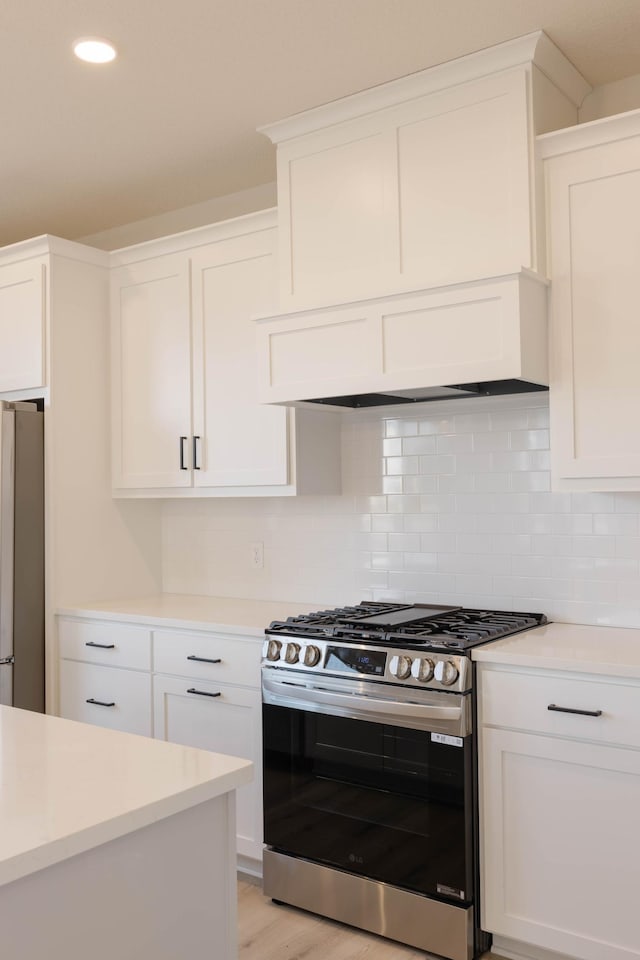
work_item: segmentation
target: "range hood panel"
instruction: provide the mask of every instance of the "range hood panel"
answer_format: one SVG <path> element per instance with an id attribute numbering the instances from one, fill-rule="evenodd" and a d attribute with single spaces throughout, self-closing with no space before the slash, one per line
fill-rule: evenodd
<path id="1" fill-rule="evenodd" d="M 547 283 L 528 270 L 518 274 L 438 288 L 408 292 L 392 296 L 257 319 L 258 349 L 261 365 L 260 395 L 263 402 L 296 405 L 302 402 L 322 403 L 342 408 L 418 402 L 449 397 L 508 393 L 547 388 Z"/>

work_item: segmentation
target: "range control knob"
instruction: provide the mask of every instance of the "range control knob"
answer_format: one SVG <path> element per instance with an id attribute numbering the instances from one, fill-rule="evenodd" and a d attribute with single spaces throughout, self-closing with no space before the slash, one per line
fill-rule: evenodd
<path id="1" fill-rule="evenodd" d="M 411 673 L 414 678 L 422 682 L 427 682 L 433 677 L 434 671 L 434 665 L 432 660 L 428 658 L 420 658 L 413 661 L 411 668 Z"/>
<path id="2" fill-rule="evenodd" d="M 317 646 L 313 645 L 308 645 L 304 648 L 303 657 L 303 662 L 305 666 L 312 667 L 316 665 L 320 660 L 321 652 Z"/>
<path id="3" fill-rule="evenodd" d="M 389 667 L 391 675 L 401 680 L 405 679 L 410 675 L 412 666 L 412 661 L 410 657 L 404 656 L 392 656 Z"/>
<path id="4" fill-rule="evenodd" d="M 293 664 L 298 662 L 299 655 L 300 651 L 300 645 L 294 642 L 290 642 L 286 644 L 284 660 L 288 663 Z"/>
<path id="5" fill-rule="evenodd" d="M 263 657 L 269 661 L 276 661 L 280 659 L 280 655 L 282 644 L 279 640 L 270 639 L 272 640 L 265 641 L 263 649 Z"/>
<path id="6" fill-rule="evenodd" d="M 452 661 L 446 660 L 441 660 L 436 663 L 434 673 L 435 679 L 444 685 L 449 686 L 453 684 L 457 680 L 459 673 L 457 666 Z"/>

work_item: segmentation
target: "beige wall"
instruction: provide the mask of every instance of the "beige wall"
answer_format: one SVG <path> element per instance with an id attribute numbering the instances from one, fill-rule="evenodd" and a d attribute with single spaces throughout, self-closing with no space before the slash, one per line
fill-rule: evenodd
<path id="1" fill-rule="evenodd" d="M 275 206 L 277 201 L 275 181 L 227 195 L 210 199 L 206 201 L 130 223 L 88 236 L 74 238 L 80 242 L 106 250 L 112 250 L 247 214 Z"/>

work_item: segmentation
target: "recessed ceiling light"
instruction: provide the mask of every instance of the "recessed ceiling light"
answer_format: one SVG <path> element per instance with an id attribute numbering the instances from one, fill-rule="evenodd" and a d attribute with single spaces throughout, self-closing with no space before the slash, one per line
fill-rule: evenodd
<path id="1" fill-rule="evenodd" d="M 106 63 L 112 61 L 117 56 L 116 51 L 112 44 L 105 40 L 97 38 L 83 38 L 74 42 L 73 49 L 76 56 L 81 60 L 92 63 Z"/>

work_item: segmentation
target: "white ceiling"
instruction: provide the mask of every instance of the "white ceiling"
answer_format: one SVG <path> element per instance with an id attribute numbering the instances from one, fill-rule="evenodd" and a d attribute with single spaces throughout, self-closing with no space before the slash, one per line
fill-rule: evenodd
<path id="1" fill-rule="evenodd" d="M 0 121 L 0 245 L 46 232 L 73 238 L 268 182 L 275 178 L 274 148 L 256 127 L 308 108 L 542 27 L 594 87 L 640 72 L 640 0 L 63 0 L 3 0 L 0 18 L 0 75 L 3 80 Z M 77 61 L 70 52 L 73 39 L 90 35 L 105 36 L 115 43 L 121 54 L 113 64 L 96 68 Z"/>

